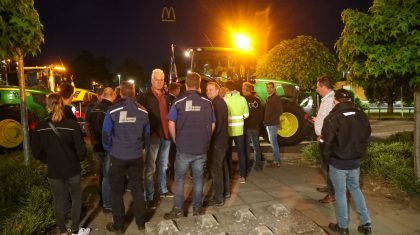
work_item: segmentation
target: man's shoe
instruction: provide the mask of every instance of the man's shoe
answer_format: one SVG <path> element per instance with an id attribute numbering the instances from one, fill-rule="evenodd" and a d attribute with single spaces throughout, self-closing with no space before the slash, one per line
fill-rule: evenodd
<path id="1" fill-rule="evenodd" d="M 279 162 L 272 162 L 269 166 L 269 167 L 274 168 L 279 168 L 281 166 Z"/>
<path id="2" fill-rule="evenodd" d="M 239 183 L 246 183 L 246 181 L 245 177 L 239 177 Z"/>
<path id="3" fill-rule="evenodd" d="M 148 201 L 146 203 L 146 207 L 149 209 L 156 209 L 157 207 L 157 203 L 153 200 Z"/>
<path id="4" fill-rule="evenodd" d="M 315 189 L 319 192 L 325 193 L 328 192 L 328 187 L 326 186 L 322 187 L 318 187 Z"/>
<path id="5" fill-rule="evenodd" d="M 372 228 L 371 223 L 365 223 L 367 224 L 359 225 L 358 228 L 358 232 L 363 234 L 366 235 L 372 234 Z"/>
<path id="6" fill-rule="evenodd" d="M 214 200 L 216 199 L 212 199 L 210 200 L 206 202 L 205 201 L 205 205 L 208 207 L 209 206 L 214 206 L 219 207 L 224 206 L 225 201 L 224 203 L 224 201 L 219 201 L 221 202 Z"/>
<path id="7" fill-rule="evenodd" d="M 79 228 L 79 229 L 78 233 L 72 233 L 72 235 L 88 235 L 90 233 L 91 229 L 89 228 Z"/>
<path id="8" fill-rule="evenodd" d="M 336 201 L 335 197 L 330 195 L 326 195 L 324 198 L 319 200 L 320 203 L 331 203 Z"/>
<path id="9" fill-rule="evenodd" d="M 141 224 L 143 225 L 137 225 L 139 231 L 140 230 L 145 230 L 145 224 Z"/>
<path id="10" fill-rule="evenodd" d="M 341 235 L 348 235 L 349 233 L 349 232 L 348 228 L 341 228 L 337 225 L 339 224 L 331 223 L 330 222 L 329 227 L 332 231 L 337 232 Z"/>
<path id="11" fill-rule="evenodd" d="M 114 224 L 115 223 L 111 222 L 106 225 L 106 229 L 110 232 L 112 232 L 118 234 L 122 234 L 124 233 L 123 228 L 115 228 Z"/>
<path id="12" fill-rule="evenodd" d="M 174 196 L 174 194 L 168 191 L 168 192 L 161 194 L 160 195 L 161 198 L 173 198 Z"/>
<path id="13" fill-rule="evenodd" d="M 103 208 L 102 211 L 105 215 L 106 214 L 112 213 L 112 209 L 110 208 Z"/>
<path id="14" fill-rule="evenodd" d="M 201 206 L 200 208 L 193 208 L 193 216 L 198 216 L 203 214 Z"/>
<path id="15" fill-rule="evenodd" d="M 229 193 L 225 194 L 224 197 L 225 199 L 229 199 L 231 196 L 231 194 Z"/>
<path id="16" fill-rule="evenodd" d="M 164 218 L 167 219 L 174 219 L 182 217 L 185 217 L 184 212 L 182 209 L 177 208 L 173 207 L 171 211 L 167 213 L 164 214 Z"/>

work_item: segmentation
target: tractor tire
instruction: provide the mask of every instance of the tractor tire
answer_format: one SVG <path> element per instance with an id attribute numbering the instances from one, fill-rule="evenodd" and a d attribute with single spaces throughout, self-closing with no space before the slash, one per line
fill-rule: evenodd
<path id="1" fill-rule="evenodd" d="M 0 149 L 7 150 L 12 150 L 20 147 L 22 143 L 23 139 L 23 129 L 22 129 L 19 107 L 2 107 L 0 110 Z"/>
<path id="2" fill-rule="evenodd" d="M 278 139 L 279 145 L 283 146 L 294 145 L 300 143 L 305 137 L 307 127 L 307 123 L 304 117 L 304 113 L 301 107 L 296 104 L 292 102 L 287 102 L 287 101 L 283 103 L 283 113 L 280 118 L 280 124 L 278 132 Z"/>

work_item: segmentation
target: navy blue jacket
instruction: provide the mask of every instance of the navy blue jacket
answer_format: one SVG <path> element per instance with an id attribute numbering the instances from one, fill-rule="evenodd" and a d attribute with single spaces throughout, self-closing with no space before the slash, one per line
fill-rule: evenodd
<path id="1" fill-rule="evenodd" d="M 144 144 L 148 141 L 150 134 L 150 128 L 148 114 L 144 107 L 135 102 L 135 97 L 127 97 L 122 99 L 117 103 L 109 108 L 105 116 L 102 131 L 102 141 L 104 149 L 114 157 L 121 160 L 128 160 L 140 158 Z"/>
<path id="2" fill-rule="evenodd" d="M 207 153 L 212 135 L 212 124 L 216 121 L 211 101 L 203 97 L 196 91 L 186 91 L 185 93 L 176 99 L 169 112 L 168 119 L 176 123 L 176 146 L 178 152 L 188 154 L 198 155 Z"/>

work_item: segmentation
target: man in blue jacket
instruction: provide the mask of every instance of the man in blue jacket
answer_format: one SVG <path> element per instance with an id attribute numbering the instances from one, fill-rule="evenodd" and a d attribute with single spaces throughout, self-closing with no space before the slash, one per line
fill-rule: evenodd
<path id="1" fill-rule="evenodd" d="M 110 106 L 104 118 L 102 138 L 103 148 L 111 155 L 109 174 L 109 180 L 111 188 L 113 223 L 107 224 L 107 229 L 112 232 L 123 233 L 123 229 L 125 214 L 125 209 L 123 199 L 124 190 L 124 185 L 127 175 L 132 193 L 134 205 L 134 214 L 137 225 L 140 230 L 145 229 L 145 208 L 143 178 L 143 166 L 142 151 L 146 142 L 148 142 L 150 130 L 148 114 L 144 107 L 136 103 L 134 86 L 128 82 L 125 81 L 120 84 L 121 90 L 121 98 L 117 104 Z"/>
<path id="2" fill-rule="evenodd" d="M 340 89 L 335 92 L 334 99 L 334 107 L 324 121 L 320 141 L 320 148 L 323 155 L 329 165 L 329 175 L 335 190 L 337 217 L 337 223 L 330 223 L 328 228 L 343 235 L 349 234 L 348 225 L 348 207 L 346 197 L 347 188 L 351 194 L 361 221 L 361 225 L 357 228 L 359 232 L 365 234 L 372 234 L 371 221 L 363 194 L 360 189 L 359 181 L 360 169 L 360 161 L 366 151 L 371 133 L 371 129 L 369 121 L 365 113 L 355 108 L 351 100 L 349 92 L 343 89 Z"/>
<path id="3" fill-rule="evenodd" d="M 184 216 L 184 179 L 188 169 L 191 166 L 193 177 L 193 215 L 200 215 L 202 208 L 203 180 L 203 168 L 207 158 L 207 153 L 210 144 L 212 133 L 215 127 L 215 117 L 211 101 L 201 96 L 198 91 L 200 86 L 201 78 L 199 74 L 195 73 L 189 73 L 186 78 L 186 92 L 175 100 L 168 115 L 169 123 L 169 131 L 174 142 L 177 148 L 177 152 L 175 162 L 175 190 L 174 205 L 172 210 L 164 215 L 164 219 L 172 219 Z"/>

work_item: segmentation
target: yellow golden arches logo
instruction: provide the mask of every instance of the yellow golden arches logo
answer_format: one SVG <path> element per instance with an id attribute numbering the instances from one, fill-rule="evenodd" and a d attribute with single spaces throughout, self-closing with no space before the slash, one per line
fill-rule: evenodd
<path id="1" fill-rule="evenodd" d="M 164 7 L 162 11 L 161 18 L 162 22 L 174 22 L 176 21 L 176 17 L 174 8 L 172 7 Z"/>

